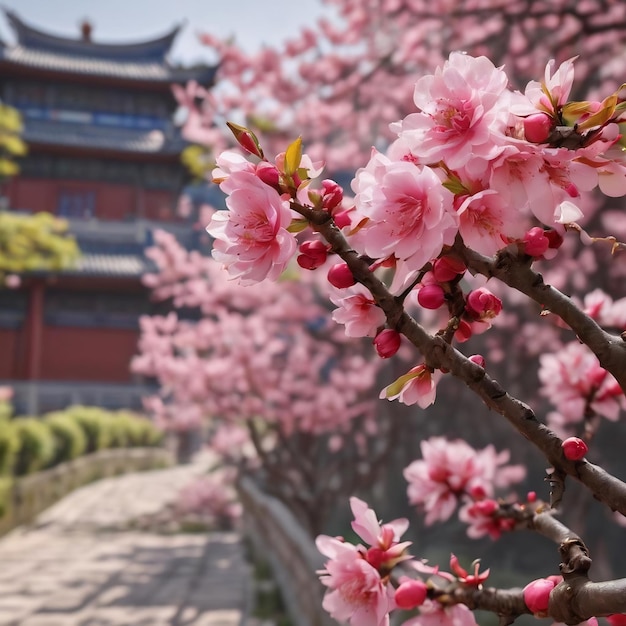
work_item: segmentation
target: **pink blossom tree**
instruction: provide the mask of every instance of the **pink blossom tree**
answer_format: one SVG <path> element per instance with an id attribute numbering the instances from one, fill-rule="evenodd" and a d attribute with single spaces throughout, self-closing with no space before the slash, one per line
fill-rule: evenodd
<path id="1" fill-rule="evenodd" d="M 235 277 L 248 283 L 273 278 L 285 269 L 296 248 L 308 259 L 298 264 L 319 273 L 322 263 L 310 262 L 313 243 L 302 244 L 287 234 L 305 230 L 329 253 L 327 280 L 347 297 L 334 296 L 335 318 L 351 336 L 375 336 L 389 358 L 389 337 L 402 336 L 415 348 L 415 359 L 402 375 L 382 389 L 381 397 L 423 407 L 434 403 L 443 379 L 457 378 L 542 455 L 548 468 L 550 493 L 501 496 L 496 490 L 509 489 L 523 477 L 524 469 L 508 463 L 508 452 L 489 447 L 475 451 L 463 442 L 436 438 L 422 442 L 422 458 L 405 469 L 409 499 L 426 512 L 428 522 L 447 520 L 456 510 L 470 537 L 499 537 L 505 532 L 524 528 L 545 536 L 558 545 L 560 564 L 552 576 L 531 581 L 523 590 L 487 587 L 488 572 L 477 566 L 467 571 L 452 554 L 448 572 L 419 560 L 400 539 L 408 524 L 402 520 L 380 525 L 374 511 L 360 500 L 352 499 L 353 529 L 364 543 L 353 545 L 340 538 L 318 537 L 318 548 L 328 559 L 321 581 L 329 588 L 323 604 L 335 619 L 360 625 L 385 626 L 395 611 L 406 611 L 404 625 L 475 624 L 473 609 L 494 611 L 505 624 L 526 613 L 568 624 L 595 623 L 599 616 L 618 624 L 626 610 L 626 579 L 591 582 L 592 560 L 584 540 L 557 518 L 567 502 L 569 484 L 576 480 L 609 510 L 626 517 L 626 483 L 586 459 L 592 434 L 564 439 L 541 420 L 538 412 L 495 379 L 489 357 L 467 353 L 466 342 L 477 335 L 489 335 L 508 310 L 498 294 L 504 290 L 539 307 L 536 324 L 570 337 L 571 346 L 541 358 L 540 387 L 559 417 L 550 422 L 563 429 L 599 416 L 615 421 L 624 407 L 626 380 L 623 301 L 599 292 L 589 293 L 582 304 L 548 282 L 536 269 L 540 263 L 557 270 L 562 257 L 570 241 L 583 240 L 591 255 L 609 248 L 612 266 L 623 266 L 625 245 L 610 236 L 597 236 L 584 225 L 586 195 L 594 189 L 611 198 L 626 196 L 626 163 L 621 132 L 626 119 L 626 104 L 620 84 L 586 102 L 573 99 L 575 59 L 548 63 L 541 81 L 530 81 L 523 92 L 512 90 L 506 71 L 486 58 L 452 52 L 439 68 L 417 80 L 413 111 L 390 126 L 395 138 L 384 152 L 375 149 L 353 180 L 354 203 L 338 204 L 325 190 L 333 188 L 331 180 L 317 186 L 318 167 L 302 150 L 302 139 L 293 140 L 275 159 L 268 159 L 253 131 L 234 126 L 236 140 L 251 157 L 246 163 L 227 152 L 219 157 L 215 179 L 229 196 L 227 212 L 214 217 L 206 230 L 216 238 L 216 258 Z M 271 203 L 263 204 L 271 189 Z"/>
<path id="2" fill-rule="evenodd" d="M 146 277 L 157 300 L 170 300 L 176 309 L 196 313 L 186 319 L 174 314 L 141 318 L 140 354 L 131 363 L 134 372 L 155 378 L 161 387 L 158 395 L 146 399 L 146 407 L 166 430 L 184 434 L 192 428 L 208 430 L 209 445 L 222 463 L 255 474 L 269 491 L 283 499 L 313 533 L 320 531 L 338 498 L 373 481 L 397 443 L 398 429 L 394 419 L 380 420 L 371 390 L 375 385 L 382 361 L 371 359 L 372 347 L 347 337 L 331 319 L 320 289 L 328 285 L 293 275 L 275 283 L 243 287 L 233 282 L 212 258 L 184 250 L 169 233 L 156 232 L 156 245 L 149 252 L 159 271 Z M 268 254 L 260 254 L 264 262 L 238 265 L 235 271 L 251 278 L 264 271 L 277 277 L 284 250 L 274 257 L 270 241 Z M 272 233 L 288 251 L 294 251 L 293 234 L 276 228 Z M 280 201 L 272 199 L 277 213 L 263 212 L 269 221 L 285 210 Z M 258 217 L 256 204 L 234 204 Z M 263 199 L 275 192 L 262 183 L 266 189 L 255 187 Z M 216 246 L 213 254 L 226 256 L 231 251 Z M 267 242 L 262 226 L 255 231 Z M 248 213 L 241 222 L 249 229 Z M 236 176 L 233 181 L 250 179 Z"/>
<path id="3" fill-rule="evenodd" d="M 208 91 L 195 83 L 175 90 L 179 101 L 189 109 L 185 132 L 192 141 L 212 148 L 217 155 L 229 140 L 223 133 L 225 119 L 242 122 L 262 136 L 270 153 L 277 154 L 294 127 L 305 138 L 309 154 L 325 159 L 331 171 L 355 169 L 368 158 L 371 146 L 386 146 L 394 137 L 388 122 L 404 118 L 412 110 L 415 79 L 443 62 L 453 50 L 488 56 L 496 66 L 505 65 L 510 79 L 518 89 L 541 74 L 547 58 L 555 58 L 558 64 L 578 54 L 576 97 L 596 97 L 604 83 L 621 71 L 626 35 L 626 8 L 623 3 L 604 0 L 462 0 L 321 0 L 328 8 L 328 16 L 315 23 L 303 16 L 304 27 L 281 46 L 247 54 L 232 38 L 225 40 L 206 32 L 200 37 L 219 62 L 216 89 Z"/>

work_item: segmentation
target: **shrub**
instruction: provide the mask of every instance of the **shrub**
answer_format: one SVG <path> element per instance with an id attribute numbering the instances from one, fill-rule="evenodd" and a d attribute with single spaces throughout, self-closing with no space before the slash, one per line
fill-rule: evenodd
<path id="1" fill-rule="evenodd" d="M 31 473 L 46 467 L 54 456 L 55 448 L 55 441 L 49 426 L 43 421 L 33 417 L 20 417 L 15 419 L 11 423 L 17 435 L 19 444 L 14 469 L 14 473 L 19 476 Z"/>
<path id="2" fill-rule="evenodd" d="M 55 465 L 63 462 L 72 460 L 85 453 L 87 445 L 87 439 L 81 427 L 73 417 L 65 412 L 60 411 L 47 414 L 43 417 L 44 421 L 49 427 L 53 435 L 55 447 L 53 456 L 51 460 L 51 465 Z"/>
<path id="3" fill-rule="evenodd" d="M 13 479 L 8 477 L 0 477 L 0 518 L 4 516 L 7 512 L 11 506 L 12 502 L 12 495 Z"/>
<path id="4" fill-rule="evenodd" d="M 108 412 L 96 407 L 91 407 L 76 405 L 68 408 L 65 412 L 68 415 L 81 427 L 86 437 L 86 453 L 91 453 L 111 446 L 112 433 L 107 424 L 109 417 Z"/>
<path id="5" fill-rule="evenodd" d="M 10 421 L 5 419 L 0 419 L 0 476 L 4 476 L 12 473 L 16 455 L 18 451 L 19 443 L 17 432 Z"/>
<path id="6" fill-rule="evenodd" d="M 154 425 L 150 420 L 130 411 L 118 411 L 115 415 L 114 419 L 118 420 L 127 434 L 127 445 L 133 447 L 145 447 L 154 446 L 160 444 L 164 434 L 158 429 Z"/>

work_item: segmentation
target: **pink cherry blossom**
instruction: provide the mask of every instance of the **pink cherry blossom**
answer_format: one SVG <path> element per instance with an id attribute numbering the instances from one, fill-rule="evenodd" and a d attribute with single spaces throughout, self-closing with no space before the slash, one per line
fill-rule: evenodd
<path id="1" fill-rule="evenodd" d="M 550 417 L 557 426 L 582 420 L 587 408 L 608 419 L 614 421 L 618 419 L 620 410 L 624 405 L 624 395 L 614 377 L 601 367 L 597 358 L 587 347 L 577 342 L 571 342 L 557 353 L 541 355 L 538 375 L 542 385 L 541 392 L 555 406 L 558 413 Z"/>
<path id="2" fill-rule="evenodd" d="M 393 588 L 383 583 L 379 572 L 366 561 L 358 547 L 328 536 L 322 535 L 316 538 L 317 549 L 329 559 L 325 564 L 325 569 L 320 572 L 320 581 L 329 588 L 324 597 L 323 608 L 336 620 L 350 623 L 354 626 L 389 626 L 389 613 L 394 607 Z"/>
<path id="3" fill-rule="evenodd" d="M 555 59 L 550 60 L 545 67 L 544 80 L 540 82 L 533 80 L 527 84 L 523 97 L 518 93 L 510 110 L 516 115 L 525 116 L 534 115 L 538 110 L 556 118 L 560 108 L 567 102 L 574 80 L 574 63 L 576 56 L 565 61 L 555 70 Z"/>
<path id="4" fill-rule="evenodd" d="M 378 547 L 385 550 L 395 543 L 399 542 L 400 537 L 405 533 L 409 525 L 408 519 L 404 518 L 399 519 L 381 525 L 373 509 L 369 508 L 365 502 L 353 496 L 350 500 L 350 504 L 354 519 L 352 523 L 352 527 L 355 533 L 361 537 L 368 545 Z"/>
<path id="5" fill-rule="evenodd" d="M 402 626 L 478 626 L 473 613 L 468 607 L 462 604 L 457 604 L 445 607 L 435 601 L 426 600 L 419 610 L 419 615 L 408 620 L 402 623 Z"/>
<path id="6" fill-rule="evenodd" d="M 375 152 L 366 168 L 359 170 L 353 183 L 355 195 L 356 210 L 351 217 L 353 225 L 358 225 L 350 239 L 355 248 L 374 258 L 384 258 L 393 254 L 400 263 L 406 266 L 407 271 L 417 272 L 430 260 L 439 254 L 444 243 L 451 243 L 456 228 L 451 209 L 452 196 L 442 185 L 440 180 L 430 168 L 421 168 L 412 163 L 404 161 L 392 161 L 379 153 Z"/>
<path id="7" fill-rule="evenodd" d="M 413 461 L 404 471 L 404 476 L 408 483 L 407 493 L 410 503 L 423 508 L 426 513 L 426 523 L 431 524 L 437 521 L 445 521 L 451 517 L 460 499 L 464 496 L 479 492 L 482 497 L 493 495 L 497 487 L 506 487 L 523 479 L 525 472 L 523 466 L 506 466 L 509 459 L 508 450 L 497 454 L 493 446 L 489 446 L 481 451 L 477 451 L 462 440 L 450 441 L 440 437 L 434 437 L 421 442 L 422 460 Z"/>
<path id="8" fill-rule="evenodd" d="M 415 367 L 382 390 L 379 397 L 383 399 L 393 400 L 397 399 L 402 403 L 408 405 L 416 404 L 424 409 L 434 403 L 436 394 L 436 379 L 435 375 L 429 368 L 422 364 Z"/>
<path id="9" fill-rule="evenodd" d="M 456 52 L 433 75 L 420 78 L 415 85 L 414 101 L 420 112 L 409 115 L 400 123 L 393 127 L 409 144 L 414 155 L 426 162 L 445 161 L 448 167 L 454 170 L 468 165 L 471 159 L 475 168 L 476 162 L 493 160 L 501 151 L 509 116 L 508 106 L 509 96 L 507 89 L 508 78 L 502 70 L 497 68 L 485 57 L 474 57 Z"/>
<path id="10" fill-rule="evenodd" d="M 379 328 L 385 324 L 386 320 L 385 313 L 376 304 L 368 289 L 359 283 L 340 292 L 336 295 L 331 293 L 330 299 L 338 308 L 332 313 L 332 319 L 341 324 L 345 324 L 345 332 L 348 337 L 375 337 Z"/>
<path id="11" fill-rule="evenodd" d="M 519 209 L 511 204 L 494 190 L 490 189 L 479 192 L 464 199 L 457 210 L 459 217 L 459 231 L 464 242 L 470 248 L 487 255 L 492 255 L 507 244 L 510 240 L 523 236 L 524 230 L 524 220 L 520 218 Z"/>
<path id="12" fill-rule="evenodd" d="M 227 268 L 230 275 L 244 283 L 258 282 L 266 278 L 274 280 L 282 273 L 297 248 L 296 238 L 286 230 L 292 221 L 292 214 L 287 203 L 282 200 L 278 194 L 253 174 L 246 171 L 240 171 L 231 174 L 220 186 L 229 195 L 226 201 L 229 211 L 219 211 L 214 214 L 206 231 L 216 239 L 213 249 L 213 257 Z"/>

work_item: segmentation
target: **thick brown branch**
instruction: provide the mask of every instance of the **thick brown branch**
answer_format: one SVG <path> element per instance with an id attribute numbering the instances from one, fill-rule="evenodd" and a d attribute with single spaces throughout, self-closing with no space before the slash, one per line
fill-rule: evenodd
<path id="1" fill-rule="evenodd" d="M 332 246 L 333 251 L 347 263 L 356 280 L 368 288 L 380 308 L 385 312 L 389 326 L 404 334 L 420 351 L 428 365 L 434 369 L 444 369 L 461 380 L 480 397 L 487 406 L 502 415 L 525 437 L 541 450 L 549 464 L 586 485 L 598 500 L 605 503 L 612 509 L 626 515 L 626 484 L 601 469 L 585 461 L 573 462 L 564 459 L 561 446 L 562 440 L 538 420 L 529 406 L 507 393 L 496 380 L 490 378 L 485 371 L 439 337 L 433 337 L 405 311 L 401 302 L 389 292 L 385 284 L 370 271 L 368 263 L 352 249 L 327 212 L 294 206 Z"/>
<path id="2" fill-rule="evenodd" d="M 553 287 L 544 283 L 542 276 L 531 268 L 529 259 L 518 252 L 516 248 L 510 247 L 500 251 L 494 258 L 486 257 L 468 248 L 458 239 L 455 245 L 455 251 L 463 260 L 471 271 L 481 274 L 489 278 L 494 277 L 511 287 L 523 293 L 547 310 L 559 316 L 594 353 L 598 357 L 600 364 L 616 378 L 622 389 L 626 392 L 626 341 L 605 331 L 591 318 L 587 315 L 568 297 Z"/>

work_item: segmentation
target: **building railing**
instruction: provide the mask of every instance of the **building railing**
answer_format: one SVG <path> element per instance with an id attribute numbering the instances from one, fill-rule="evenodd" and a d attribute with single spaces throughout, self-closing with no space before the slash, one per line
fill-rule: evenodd
<path id="1" fill-rule="evenodd" d="M 322 607 L 324 589 L 315 572 L 323 568 L 324 559 L 315 547 L 313 540 L 286 506 L 275 498 L 261 491 L 250 478 L 244 476 L 239 483 L 238 490 L 244 510 L 245 532 L 252 541 L 255 550 L 269 563 L 292 622 L 296 626 L 331 626 L 337 624 Z"/>
<path id="2" fill-rule="evenodd" d="M 13 402 L 16 414 L 27 415 L 38 415 L 49 411 L 60 410 L 72 405 L 83 405 L 96 406 L 112 410 L 125 409 L 140 410 L 142 406 L 142 397 L 154 394 L 157 388 L 146 384 L 114 384 L 83 382 L 23 381 L 5 380 L 0 382 L 0 386 L 7 386 L 13 388 Z"/>

